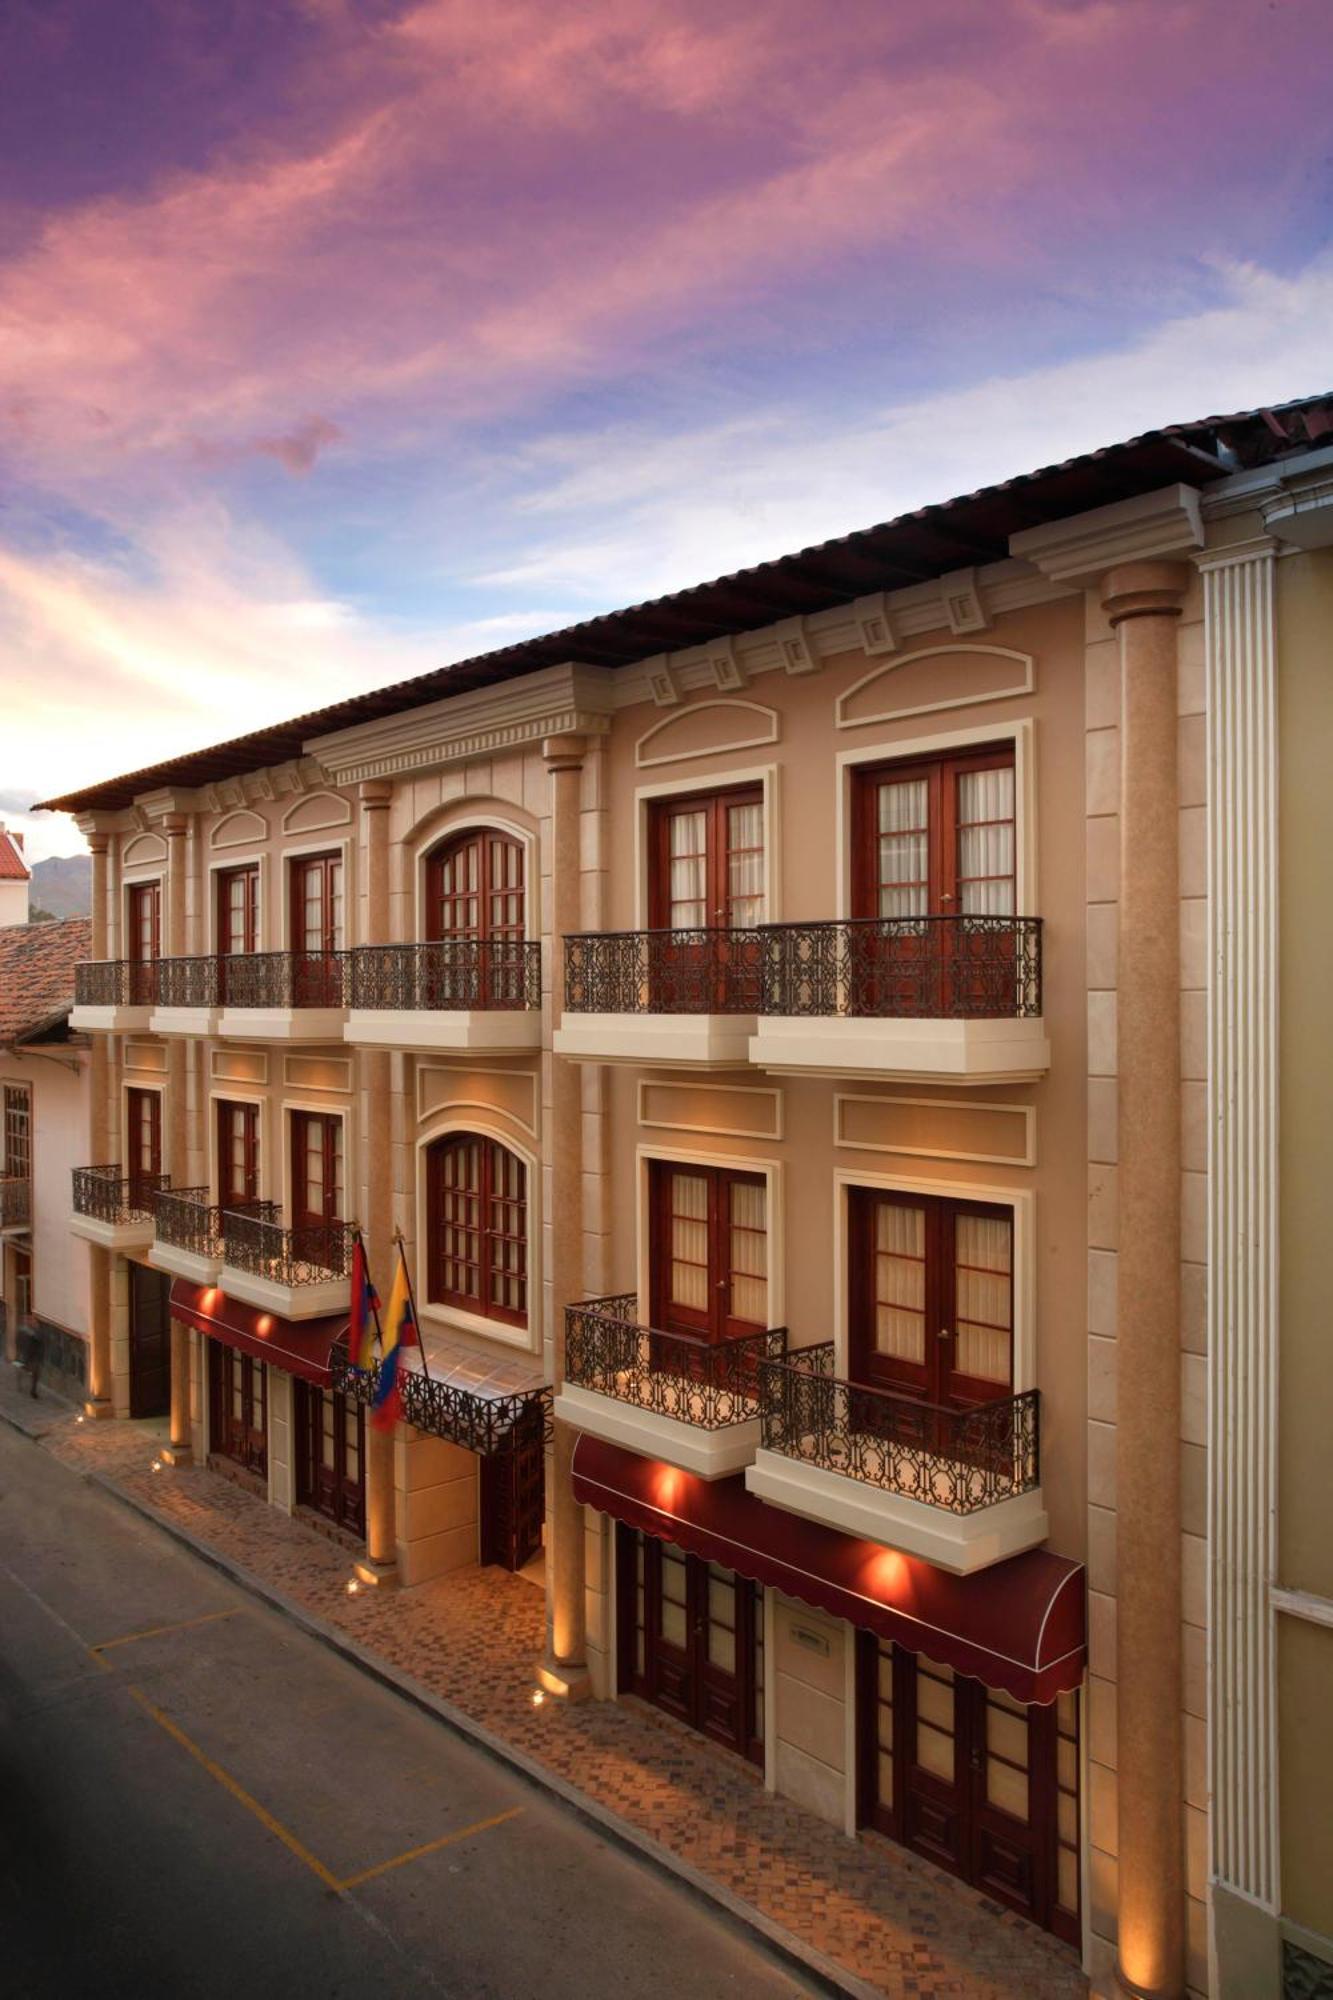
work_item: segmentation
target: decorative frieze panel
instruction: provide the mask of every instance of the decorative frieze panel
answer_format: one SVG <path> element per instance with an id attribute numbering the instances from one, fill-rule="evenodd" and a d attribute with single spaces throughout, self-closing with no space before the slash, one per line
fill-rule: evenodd
<path id="1" fill-rule="evenodd" d="M 986 643 L 968 646 L 946 645 L 919 649 L 886 662 L 855 682 L 837 699 L 836 726 L 847 729 L 1031 694 L 1035 680 L 1034 662 L 1030 654 Z"/>

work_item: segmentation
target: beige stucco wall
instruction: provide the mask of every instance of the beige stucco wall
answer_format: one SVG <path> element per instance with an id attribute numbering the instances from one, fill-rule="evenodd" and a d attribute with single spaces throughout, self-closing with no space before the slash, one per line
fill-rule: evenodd
<path id="1" fill-rule="evenodd" d="M 0 1089 L 6 1083 L 25 1086 L 31 1093 L 32 1229 L 24 1244 L 32 1253 L 34 1311 L 59 1327 L 85 1336 L 88 1330 L 90 1298 L 89 1246 L 69 1233 L 72 1210 L 72 1168 L 90 1163 L 88 1051 L 78 1045 L 0 1055 Z M 5 1271 L 0 1283 L 8 1283 L 8 1262 Z"/>
<path id="2" fill-rule="evenodd" d="M 475 1563 L 478 1555 L 478 1462 L 473 1453 L 400 1424 L 395 1441 L 395 1482 L 397 1489 L 397 1558 L 401 1582 L 409 1586 Z"/>

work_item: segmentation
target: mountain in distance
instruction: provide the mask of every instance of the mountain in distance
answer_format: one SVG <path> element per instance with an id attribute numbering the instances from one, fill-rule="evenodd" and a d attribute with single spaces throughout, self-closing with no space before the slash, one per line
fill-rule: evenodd
<path id="1" fill-rule="evenodd" d="M 64 857 L 53 857 L 33 863 L 30 890 L 30 905 L 33 912 L 41 910 L 58 919 L 89 915 L 91 907 L 91 858 L 87 853 Z"/>

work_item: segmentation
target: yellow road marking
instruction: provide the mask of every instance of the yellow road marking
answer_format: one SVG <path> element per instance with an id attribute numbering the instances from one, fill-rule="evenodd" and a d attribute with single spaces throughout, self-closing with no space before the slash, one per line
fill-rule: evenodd
<path id="1" fill-rule="evenodd" d="M 237 1606 L 187 1620 L 146 1628 L 113 1638 L 92 1646 L 88 1650 L 96 1658 L 113 1648 L 172 1633 L 192 1629 L 238 1615 L 243 1607 Z"/>
<path id="2" fill-rule="evenodd" d="M 182 1747 L 234 1798 L 245 1807 L 331 1890 L 340 1894 L 344 1887 L 326 1866 L 304 1846 L 302 1842 L 219 1765 L 136 1686 L 129 1686 L 128 1693 L 163 1730 Z"/>
<path id="3" fill-rule="evenodd" d="M 345 1879 L 337 1886 L 344 1891 L 361 1885 L 405 1864 L 508 1822 L 526 1810 L 522 1807 L 515 1807 L 492 1817 L 444 1835 L 435 1840 L 421 1845 Z"/>

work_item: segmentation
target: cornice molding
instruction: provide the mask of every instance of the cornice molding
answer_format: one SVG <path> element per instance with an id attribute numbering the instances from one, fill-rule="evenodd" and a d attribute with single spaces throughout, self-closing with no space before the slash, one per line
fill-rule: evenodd
<path id="1" fill-rule="evenodd" d="M 1128 562 L 1187 556 L 1204 545 L 1200 497 L 1196 490 L 1179 483 L 1010 536 L 1011 554 L 1030 563 L 1051 581 L 1079 587 L 1094 583 L 1107 570 Z"/>
<path id="2" fill-rule="evenodd" d="M 1278 544 L 1272 537 L 1264 535 L 1250 538 L 1227 545 L 1208 548 L 1200 552 L 1193 558 L 1195 566 L 1202 574 L 1250 562 L 1274 559 L 1281 551 Z"/>

